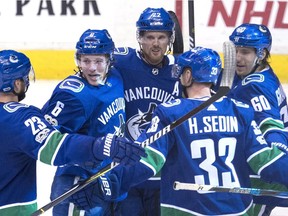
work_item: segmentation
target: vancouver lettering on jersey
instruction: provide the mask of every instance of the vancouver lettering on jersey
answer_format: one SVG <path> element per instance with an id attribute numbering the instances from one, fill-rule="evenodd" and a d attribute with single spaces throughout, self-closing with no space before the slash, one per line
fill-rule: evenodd
<path id="1" fill-rule="evenodd" d="M 236 117 L 234 116 L 205 116 L 201 118 L 196 118 L 196 117 L 188 119 L 190 135 L 191 134 L 203 133 L 214 132 L 238 132 L 238 122 Z M 202 120 L 201 124 L 197 122 L 201 120 Z M 202 129 L 198 125 L 203 125 Z"/>
<path id="2" fill-rule="evenodd" d="M 124 98 L 117 98 L 107 107 L 105 111 L 102 112 L 102 113 L 98 119 L 101 122 L 105 125 L 106 125 L 110 118 L 114 115 L 119 111 L 121 110 L 125 110 L 125 102 Z"/>
<path id="3" fill-rule="evenodd" d="M 125 90 L 125 91 L 124 95 L 127 102 L 130 102 L 134 100 L 145 99 L 152 99 L 161 102 L 167 102 L 176 98 L 168 92 L 167 92 L 162 89 L 158 89 L 160 88 L 145 86 L 147 87 L 140 87 L 132 89 Z"/>

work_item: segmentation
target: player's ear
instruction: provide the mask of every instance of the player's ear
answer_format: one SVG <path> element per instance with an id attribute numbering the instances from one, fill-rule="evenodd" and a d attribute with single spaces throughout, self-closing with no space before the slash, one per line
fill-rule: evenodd
<path id="1" fill-rule="evenodd" d="M 181 76 L 181 84 L 184 86 L 190 86 L 192 82 L 192 74 L 190 69 L 189 68 L 185 68 L 187 69 L 184 69 L 184 71 Z"/>
<path id="2" fill-rule="evenodd" d="M 21 86 L 23 81 L 19 79 L 18 79 L 14 81 L 14 90 L 17 94 L 18 93 L 21 91 Z"/>

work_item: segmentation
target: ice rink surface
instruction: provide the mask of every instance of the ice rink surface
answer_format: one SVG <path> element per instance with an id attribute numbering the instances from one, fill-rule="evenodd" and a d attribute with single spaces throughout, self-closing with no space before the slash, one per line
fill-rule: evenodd
<path id="1" fill-rule="evenodd" d="M 50 97 L 54 88 L 59 81 L 55 80 L 56 81 L 51 81 L 37 80 L 36 82 L 31 84 L 27 93 L 26 97 L 23 101 L 23 103 L 36 106 L 41 108 L 44 104 Z M 50 189 L 54 174 L 56 168 L 39 162 L 37 168 L 37 172 L 38 204 L 38 208 L 43 206 L 50 202 L 49 195 L 50 197 Z M 273 210 L 271 216 L 288 216 L 288 208 L 277 208 Z M 49 210 L 42 215 L 44 216 L 52 216 L 51 210 Z M 284 88 L 288 95 L 288 85 L 284 85 Z"/>

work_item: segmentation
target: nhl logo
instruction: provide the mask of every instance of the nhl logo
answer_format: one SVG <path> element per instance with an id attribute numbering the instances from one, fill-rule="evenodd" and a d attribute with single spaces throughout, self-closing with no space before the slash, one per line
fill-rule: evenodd
<path id="1" fill-rule="evenodd" d="M 152 71 L 153 76 L 154 75 L 158 75 L 159 71 L 157 68 L 153 68 Z"/>

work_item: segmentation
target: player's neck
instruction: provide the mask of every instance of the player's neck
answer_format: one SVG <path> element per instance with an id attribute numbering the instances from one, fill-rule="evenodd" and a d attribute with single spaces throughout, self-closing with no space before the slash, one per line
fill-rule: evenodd
<path id="1" fill-rule="evenodd" d="M 0 101 L 1 103 L 14 102 L 18 102 L 18 97 L 15 95 L 11 93 L 2 93 L 1 91 L 0 96 Z"/>
<path id="2" fill-rule="evenodd" d="M 186 89 L 188 97 L 189 98 L 199 98 L 208 97 L 206 96 L 210 97 L 211 95 L 211 91 L 210 86 L 208 86 L 204 84 L 199 84 L 193 83 L 193 85 L 187 88 Z"/>

